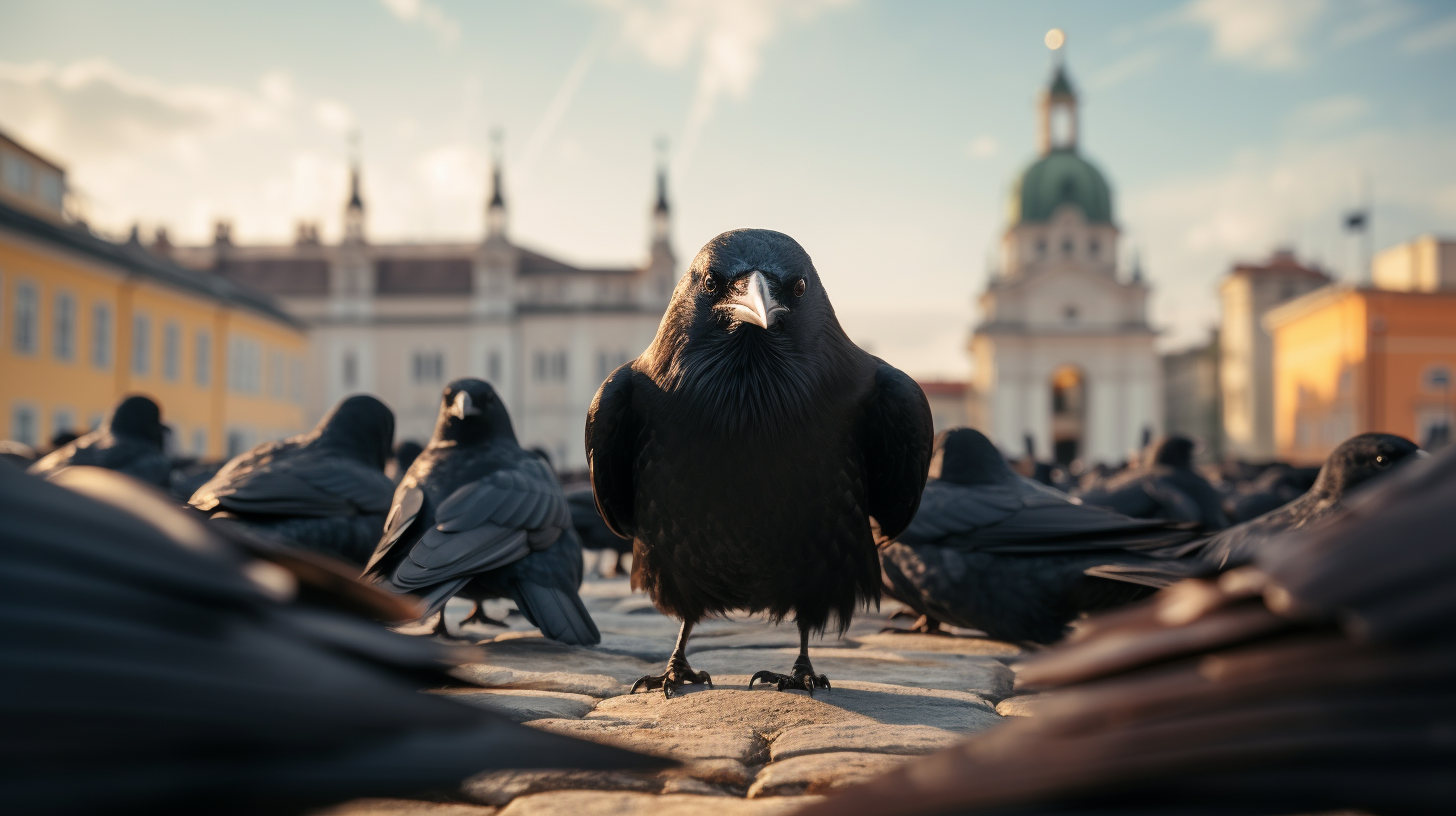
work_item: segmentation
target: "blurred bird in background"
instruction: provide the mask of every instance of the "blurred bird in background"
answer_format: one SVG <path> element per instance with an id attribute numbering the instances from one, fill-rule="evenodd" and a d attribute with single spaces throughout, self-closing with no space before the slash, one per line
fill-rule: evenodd
<path id="1" fill-rule="evenodd" d="M 122 400 L 98 430 L 89 433 L 45 456 L 30 467 L 30 473 L 45 477 L 65 467 L 79 465 L 97 466 L 127 474 L 154 486 L 167 487 L 173 465 L 164 452 L 166 432 L 157 403 L 145 396 L 133 395 Z"/>
<path id="2" fill-rule="evenodd" d="M 923 619 L 912 631 L 937 632 L 941 622 L 983 631 L 993 638 L 1020 643 L 1047 644 L 1062 639 L 1068 624 L 1083 613 L 1132 603 L 1155 591 L 1135 578 L 1144 566 L 1188 576 L 1203 569 L 1201 562 L 1179 558 L 1184 544 L 1199 537 L 1193 525 L 1131 518 L 1106 509 L 1086 504 L 1014 473 L 994 444 L 976 429 L 960 428 L 944 432 L 937 437 L 927 485 L 917 515 L 903 534 L 881 544 L 880 557 L 886 594 L 914 609 Z M 1129 570 L 1124 575 L 1094 576 L 1088 572 L 1110 566 Z"/>
<path id="3" fill-rule="evenodd" d="M 507 409 L 488 383 L 465 377 L 446 386 L 434 435 L 398 485 L 382 537 L 364 574 L 392 592 L 419 594 L 426 603 L 425 616 L 439 612 L 454 595 L 477 602 L 475 610 L 464 622 L 497 623 L 485 616 L 481 600 L 510 597 L 524 616 L 548 637 L 575 646 L 599 643 L 601 635 L 578 593 L 583 576 L 581 545 L 576 539 L 567 502 L 549 464 L 518 445 Z M 434 631 L 449 636 L 443 612 Z"/>
<path id="4" fill-rule="evenodd" d="M 336 557 L 361 568 L 368 560 L 382 533 L 394 484 L 382 473 L 390 454 L 395 422 L 391 410 L 373 396 L 355 395 L 340 402 L 311 432 L 264 444 L 234 458 L 190 497 L 189 503 L 217 520 L 247 525 L 260 532 L 280 537 L 296 546 Z"/>
<path id="5" fill-rule="evenodd" d="M 612 579 L 618 576 L 623 556 L 630 556 L 632 549 L 632 540 L 618 537 L 606 523 L 597 507 L 592 487 L 589 483 L 566 488 L 565 493 L 570 509 L 572 524 L 584 549 L 597 551 L 598 557 L 596 571 L 604 578 Z"/>
<path id="6" fill-rule="evenodd" d="M 1197 522 L 1204 530 L 1217 531 L 1229 526 L 1219 494 L 1208 481 L 1193 469 L 1193 456 L 1196 445 L 1190 438 L 1175 435 L 1159 441 L 1149 453 L 1147 466 L 1133 469 L 1112 478 L 1103 486 L 1085 492 L 1080 496 L 1085 503 L 1105 507 L 1134 518 L 1154 518 L 1180 522 Z"/>
<path id="7" fill-rule="evenodd" d="M 1352 812 L 1391 814 L 1446 814 L 1456 796 L 1456 551 L 1450 539 L 1456 513 L 1456 448 L 1431 459 L 1404 467 L 1345 500 L 1344 509 L 1322 523 L 1287 532 L 1255 553 L 1255 564 L 1209 580 L 1180 582 L 1144 605 L 1092 618 L 1075 639 L 1024 665 L 1017 681 L 1022 691 L 1056 689 L 1038 704 L 1037 712 L 801 810 L 802 816 L 878 814 L 1107 814 L 1178 816 Z"/>
<path id="8" fill-rule="evenodd" d="M 391 479 L 397 484 L 403 477 L 415 460 L 423 450 L 423 445 L 413 440 L 403 440 L 394 447 Z"/>
<path id="9" fill-rule="evenodd" d="M 712 683 L 708 675 L 690 668 L 685 646 L 697 620 L 732 610 L 767 613 L 775 622 L 793 617 L 800 632 L 800 653 L 789 673 L 758 671 L 750 681 L 806 690 L 828 687 L 828 678 L 815 673 L 808 654 L 808 636 L 832 624 L 847 628 L 857 605 L 879 602 L 880 582 L 872 522 L 889 538 L 898 535 L 914 516 L 927 475 L 933 425 L 925 396 L 912 379 L 855 346 L 840 327 L 818 273 L 806 251 L 787 234 L 749 228 L 723 233 L 702 248 L 679 283 L 654 341 L 643 355 L 612 373 L 599 389 L 586 420 L 587 452 L 596 499 L 606 524 L 633 543 L 633 586 L 647 591 L 659 610 L 684 622 L 665 673 L 641 678 L 632 688 L 662 689 L 667 696 L 685 683 Z"/>
<path id="10" fill-rule="evenodd" d="M 514 724 L 496 715 L 417 690 L 454 682 L 444 672 L 469 654 L 398 634 L 358 615 L 394 620 L 417 613 L 416 605 L 348 578 L 323 559 L 250 540 L 242 528 L 199 523 L 164 496 L 123 475 L 81 466 L 54 473 L 50 484 L 0 462 L 0 660 L 0 812 L 19 814 L 167 813 L 300 813 L 314 807 L 364 796 L 405 796 L 452 788 L 474 773 L 505 768 L 651 768 L 663 761 Z"/>

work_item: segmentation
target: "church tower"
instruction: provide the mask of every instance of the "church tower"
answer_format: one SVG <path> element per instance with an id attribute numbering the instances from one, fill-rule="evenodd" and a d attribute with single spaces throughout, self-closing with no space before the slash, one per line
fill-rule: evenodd
<path id="1" fill-rule="evenodd" d="M 676 259 L 671 246 L 671 212 L 668 196 L 668 173 L 666 140 L 660 140 L 658 144 L 658 156 L 656 174 L 656 200 L 652 210 L 651 226 L 652 232 L 649 259 L 642 287 L 643 302 L 665 304 L 669 301 L 676 282 Z"/>
<path id="2" fill-rule="evenodd" d="M 992 272 L 980 300 L 982 319 L 969 340 L 976 397 L 972 420 L 1008 454 L 1069 463 L 1079 459 L 1087 463 L 1120 461 L 1159 431 L 1160 369 L 1153 345 L 1156 335 L 1146 319 L 1148 289 L 1139 275 L 1118 274 L 1118 230 L 1111 188 L 1102 172 L 1080 153 L 1079 100 L 1063 63 L 1057 58 L 1051 80 L 1039 96 L 1038 157 L 1013 181 L 998 268 Z"/>

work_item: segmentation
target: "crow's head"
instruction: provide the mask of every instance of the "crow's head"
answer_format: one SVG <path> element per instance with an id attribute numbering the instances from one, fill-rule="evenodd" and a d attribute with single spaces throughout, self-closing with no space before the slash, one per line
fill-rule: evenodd
<path id="1" fill-rule="evenodd" d="M 677 287 L 671 308 L 692 339 L 705 339 L 714 335 L 772 338 L 776 341 L 808 338 L 834 314 L 809 256 L 795 240 L 780 232 L 757 229 L 741 229 L 721 234 L 702 247 Z"/>
<path id="2" fill-rule="evenodd" d="M 1151 460 L 1153 464 L 1183 469 L 1192 468 L 1193 456 L 1197 446 L 1193 440 L 1185 436 L 1173 435 L 1159 441 L 1152 451 Z"/>
<path id="3" fill-rule="evenodd" d="M 942 432 L 936 436 L 929 472 L 930 478 L 967 486 L 1011 483 L 1018 479 L 1000 452 L 990 440 L 979 431 L 971 428 L 956 428 Z"/>
<path id="4" fill-rule="evenodd" d="M 382 470 L 390 455 L 395 427 L 395 418 L 391 410 L 376 397 L 365 395 L 354 395 L 343 400 L 319 422 L 315 430 L 320 444 L 362 461 L 371 466 Z"/>
<path id="5" fill-rule="evenodd" d="M 160 410 L 156 402 L 145 396 L 134 395 L 125 398 L 114 410 L 107 423 L 107 429 L 115 436 L 123 436 L 141 440 L 156 446 L 159 450 L 163 448 L 166 432 L 160 418 Z"/>
<path id="6" fill-rule="evenodd" d="M 462 378 L 449 383 L 443 391 L 440 412 L 435 432 L 435 439 L 445 441 L 467 441 L 488 438 L 516 438 L 508 412 L 492 386 L 485 381 L 473 378 Z"/>
<path id="7" fill-rule="evenodd" d="M 1339 497 L 1363 483 L 1390 470 L 1401 462 L 1425 455 L 1414 442 L 1396 435 L 1379 433 L 1365 433 L 1353 437 L 1340 444 L 1328 457 L 1311 490 L 1316 494 Z"/>

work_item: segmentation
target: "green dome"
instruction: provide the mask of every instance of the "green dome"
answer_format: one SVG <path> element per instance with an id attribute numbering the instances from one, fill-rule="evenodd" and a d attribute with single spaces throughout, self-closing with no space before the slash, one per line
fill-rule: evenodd
<path id="1" fill-rule="evenodd" d="M 1088 223 L 1112 223 L 1111 191 L 1102 173 L 1092 164 L 1070 149 L 1057 149 L 1050 152 L 1029 166 L 1020 176 L 1012 190 L 1009 215 L 1011 224 L 1049 221 L 1054 211 L 1064 203 L 1079 205 Z"/>

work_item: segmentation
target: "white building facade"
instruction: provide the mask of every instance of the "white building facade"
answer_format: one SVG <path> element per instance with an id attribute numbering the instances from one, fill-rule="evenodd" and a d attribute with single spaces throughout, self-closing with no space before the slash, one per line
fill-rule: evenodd
<path id="1" fill-rule="evenodd" d="M 1157 335 L 1147 321 L 1148 290 L 1135 263 L 1130 274 L 1120 275 L 1117 267 L 1119 230 L 1115 223 L 1111 191 L 1101 172 L 1077 152 L 1077 99 L 1061 66 L 1041 100 L 1040 157 L 1016 180 L 1010 202 L 1009 223 L 1001 242 L 1000 264 L 980 298 L 982 321 L 974 330 L 968 347 L 973 361 L 973 422 L 1007 453 L 1063 462 L 1117 462 L 1161 432 L 1161 367 L 1153 345 Z"/>
<path id="2" fill-rule="evenodd" d="M 653 339 L 679 274 L 669 240 L 670 215 L 664 174 L 660 169 L 648 258 L 632 268 L 580 268 L 512 243 L 507 234 L 507 211 L 497 164 L 486 214 L 486 234 L 481 242 L 378 244 L 368 242 L 357 167 L 346 209 L 344 239 L 337 245 L 321 245 L 315 229 L 302 224 L 294 245 L 234 246 L 226 224 L 220 224 L 212 246 L 166 248 L 179 262 L 219 274 L 276 296 L 287 311 L 308 323 L 310 340 L 305 403 L 312 422 L 347 395 L 371 392 L 396 412 L 396 439 L 427 440 L 434 428 L 442 387 L 455 377 L 476 376 L 491 382 L 508 406 L 521 444 L 546 450 L 559 470 L 584 470 L 583 427 L 590 403 L 606 374 L 643 351 Z"/>

